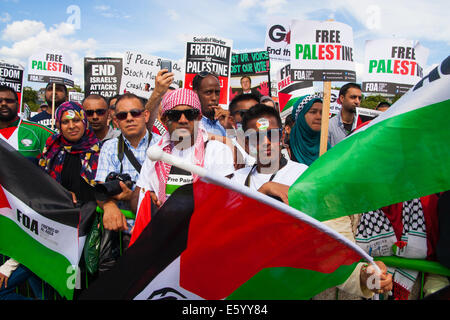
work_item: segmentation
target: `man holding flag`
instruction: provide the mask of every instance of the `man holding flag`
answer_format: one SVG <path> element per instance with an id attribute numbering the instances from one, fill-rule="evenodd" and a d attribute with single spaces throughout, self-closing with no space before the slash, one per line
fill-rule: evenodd
<path id="1" fill-rule="evenodd" d="M 281 133 L 282 127 L 281 120 L 277 112 L 272 108 L 264 105 L 258 104 L 249 109 L 243 116 L 243 128 L 247 133 L 247 140 L 257 151 L 257 163 L 252 167 L 247 167 L 236 171 L 231 180 L 239 184 L 244 184 L 248 187 L 276 198 L 288 204 L 288 189 L 308 167 L 306 165 L 291 161 L 284 158 L 281 153 Z M 338 286 L 340 289 L 350 294 L 366 298 L 370 298 L 375 293 L 389 292 L 392 288 L 392 276 L 386 273 L 386 266 L 381 262 L 377 262 L 383 273 L 380 278 L 380 287 L 368 291 L 367 280 L 371 275 L 367 270 L 367 266 L 362 263 L 357 264 L 352 274 L 342 285 Z M 327 225 L 339 232 L 342 228 L 338 227 L 331 220 Z M 354 242 L 353 237 L 349 237 L 348 233 L 343 233 L 348 237 Z"/>

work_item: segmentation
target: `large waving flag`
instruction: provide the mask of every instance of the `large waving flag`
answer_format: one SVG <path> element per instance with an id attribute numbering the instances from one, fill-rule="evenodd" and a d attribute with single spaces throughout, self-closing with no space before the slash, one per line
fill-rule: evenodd
<path id="1" fill-rule="evenodd" d="M 53 179 L 30 161 L 11 148 L 0 139 L 0 253 L 10 257 L 16 260 L 27 267 L 39 277 L 47 282 L 66 298 L 72 300 L 77 268 L 86 235 L 92 215 L 95 209 L 95 203 L 81 208 L 74 207 L 71 194 Z"/>
<path id="2" fill-rule="evenodd" d="M 208 175 L 193 184 L 180 187 L 151 218 L 150 222 L 121 258 L 113 269 L 91 285 L 81 298 L 86 299 L 288 299 L 308 299 L 327 288 L 343 283 L 354 269 L 354 264 L 362 259 L 372 260 L 360 248 L 323 224 L 274 199 L 246 187 L 232 184 L 228 179 Z"/>
<path id="3" fill-rule="evenodd" d="M 291 206 L 321 221 L 332 219 L 342 216 L 371 211 L 385 206 L 444 191 L 450 190 L 450 132 L 449 128 L 450 110 L 450 56 L 449 56 L 384 113 L 339 143 L 314 162 L 289 189 L 289 202 Z"/>

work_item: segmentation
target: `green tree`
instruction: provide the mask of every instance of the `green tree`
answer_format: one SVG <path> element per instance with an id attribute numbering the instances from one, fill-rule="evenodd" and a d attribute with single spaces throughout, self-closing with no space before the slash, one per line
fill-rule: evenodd
<path id="1" fill-rule="evenodd" d="M 27 104 L 31 111 L 36 111 L 39 109 L 38 98 L 38 93 L 30 87 L 24 87 L 23 92 L 23 103 Z"/>
<path id="2" fill-rule="evenodd" d="M 376 95 L 364 96 L 363 100 L 361 102 L 360 107 L 370 109 L 375 109 L 378 104 L 383 101 L 386 101 L 390 103 L 390 100 L 383 96 L 378 94 L 379 95 Z"/>

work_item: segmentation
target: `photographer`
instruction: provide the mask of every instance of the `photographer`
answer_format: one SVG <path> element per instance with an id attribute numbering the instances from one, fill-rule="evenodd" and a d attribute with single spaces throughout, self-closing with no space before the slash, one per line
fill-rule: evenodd
<path id="1" fill-rule="evenodd" d="M 127 248 L 131 230 L 134 224 L 134 220 L 125 218 L 120 210 L 132 210 L 129 202 L 134 184 L 138 177 L 141 165 L 144 161 L 147 148 L 158 141 L 159 136 L 150 134 L 146 125 L 150 116 L 150 112 L 144 108 L 143 101 L 137 96 L 127 92 L 117 100 L 113 120 L 121 132 L 121 136 L 106 141 L 102 147 L 99 158 L 96 179 L 100 183 L 115 182 L 116 191 L 110 189 L 111 183 L 104 184 L 96 190 L 100 191 L 103 186 L 103 193 L 97 193 L 97 203 L 104 210 L 103 225 L 105 229 L 111 231 L 105 233 L 102 242 L 107 242 L 109 237 L 112 243 L 118 243 L 118 234 L 112 231 L 122 231 L 122 247 Z M 113 259 L 108 263 L 102 263 L 102 257 L 100 261 L 100 273 L 113 265 L 118 255 L 117 245 L 109 243 L 113 247 L 114 256 L 107 257 Z M 121 190 L 116 190 L 119 185 Z"/>

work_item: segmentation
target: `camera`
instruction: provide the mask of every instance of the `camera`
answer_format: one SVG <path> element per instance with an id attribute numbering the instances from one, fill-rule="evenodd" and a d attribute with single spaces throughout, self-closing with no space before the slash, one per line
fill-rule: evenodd
<path id="1" fill-rule="evenodd" d="M 119 182 L 123 181 L 128 188 L 131 189 L 135 182 L 131 178 L 130 174 L 119 174 L 111 171 L 105 179 L 105 183 L 101 184 L 97 184 L 95 187 L 97 192 L 101 193 L 101 194 L 109 196 L 113 196 L 121 193 L 122 189 Z"/>

